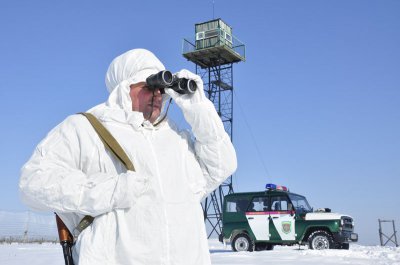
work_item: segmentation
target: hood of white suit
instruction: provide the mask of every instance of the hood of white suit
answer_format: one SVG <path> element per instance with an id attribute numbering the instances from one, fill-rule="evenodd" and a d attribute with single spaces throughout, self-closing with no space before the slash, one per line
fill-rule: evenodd
<path id="1" fill-rule="evenodd" d="M 147 77 L 160 71 L 165 70 L 164 66 L 158 58 L 151 52 L 145 49 L 133 49 L 120 55 L 113 60 L 109 66 L 105 78 L 105 82 L 110 95 L 107 102 L 107 106 L 114 108 L 121 108 L 127 111 L 132 111 L 132 102 L 129 94 L 130 90 L 130 85 L 141 82 L 145 82 Z"/>
<path id="2" fill-rule="evenodd" d="M 144 122 L 143 113 L 132 110 L 132 101 L 129 94 L 130 92 L 130 85 L 146 81 L 147 77 L 160 71 L 165 70 L 164 66 L 158 58 L 151 52 L 145 49 L 133 49 L 118 56 L 110 63 L 105 77 L 105 81 L 107 89 L 110 93 L 106 102 L 92 108 L 87 111 L 92 113 L 102 121 L 108 121 L 110 120 L 129 124 L 138 129 Z M 164 110 L 165 103 L 169 97 L 167 94 L 164 94 L 162 112 L 156 122 L 164 116 L 163 110 Z"/>

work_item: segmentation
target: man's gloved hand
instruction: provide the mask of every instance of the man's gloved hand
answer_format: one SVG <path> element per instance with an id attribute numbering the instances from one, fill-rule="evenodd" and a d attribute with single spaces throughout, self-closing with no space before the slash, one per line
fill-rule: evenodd
<path id="1" fill-rule="evenodd" d="M 173 98 L 176 103 L 180 108 L 185 109 L 189 107 L 191 105 L 199 103 L 204 101 L 207 99 L 204 93 L 203 82 L 200 76 L 197 75 L 185 69 L 184 69 L 174 74 L 179 78 L 183 78 L 190 79 L 195 81 L 197 86 L 195 93 L 191 94 L 180 94 L 169 88 L 164 91 Z"/>

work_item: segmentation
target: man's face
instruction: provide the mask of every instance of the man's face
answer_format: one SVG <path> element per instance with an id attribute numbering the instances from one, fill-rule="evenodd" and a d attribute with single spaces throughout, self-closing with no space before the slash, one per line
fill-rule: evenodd
<path id="1" fill-rule="evenodd" d="M 135 111 L 142 112 L 145 119 L 149 120 L 152 124 L 158 118 L 161 112 L 162 102 L 162 95 L 158 89 L 153 92 L 147 88 L 145 81 L 140 83 L 134 84 L 130 86 L 130 95 L 132 102 L 132 110 Z"/>

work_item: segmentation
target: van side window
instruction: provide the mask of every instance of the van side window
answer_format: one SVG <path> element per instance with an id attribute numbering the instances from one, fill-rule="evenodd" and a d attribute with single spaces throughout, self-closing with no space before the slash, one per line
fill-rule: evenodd
<path id="1" fill-rule="evenodd" d="M 260 212 L 269 211 L 268 206 L 268 197 L 262 196 L 264 197 L 254 197 L 247 210 L 249 212 Z"/>
<path id="2" fill-rule="evenodd" d="M 286 211 L 290 210 L 289 207 L 289 201 L 287 197 L 288 196 L 272 196 L 271 199 L 271 210 L 274 211 Z"/>
<path id="3" fill-rule="evenodd" d="M 232 212 L 230 213 L 237 212 L 245 212 L 249 204 L 249 200 L 245 199 L 235 199 L 227 201 L 226 208 L 226 212 Z"/>

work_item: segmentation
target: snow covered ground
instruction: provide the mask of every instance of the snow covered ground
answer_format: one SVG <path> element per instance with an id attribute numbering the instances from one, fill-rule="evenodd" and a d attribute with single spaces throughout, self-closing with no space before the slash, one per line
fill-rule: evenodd
<path id="1" fill-rule="evenodd" d="M 334 265 L 349 264 L 355 265 L 362 264 L 387 265 L 400 265 L 400 248 L 391 247 L 369 246 L 364 246 L 353 244 L 350 246 L 350 250 L 330 250 L 320 251 L 310 250 L 304 246 L 283 247 L 277 246 L 271 251 L 251 252 L 232 252 L 230 245 L 225 248 L 217 241 L 209 241 L 211 255 L 213 264 L 240 264 L 244 265 L 257 264 L 277 264 L 284 265 L 289 264 L 304 265 L 309 264 L 313 265 L 330 264 Z"/>
<path id="2" fill-rule="evenodd" d="M 213 265 L 226 264 L 232 265 L 237 264 L 245 265 L 256 264 L 278 264 L 315 265 L 328 264 L 334 265 L 349 264 L 354 265 L 363 264 L 384 265 L 400 265 L 400 248 L 390 247 L 351 245 L 350 250 L 330 250 L 322 251 L 308 250 L 307 247 L 276 247 L 273 251 L 251 252 L 233 252 L 229 246 L 225 247 L 216 240 L 210 240 L 209 242 L 212 261 Z M 5 265 L 19 265 L 23 264 L 38 265 L 52 264 L 55 265 L 64 265 L 61 247 L 57 244 L 46 243 L 44 244 L 15 244 L 0 244 L 0 264 Z"/>

